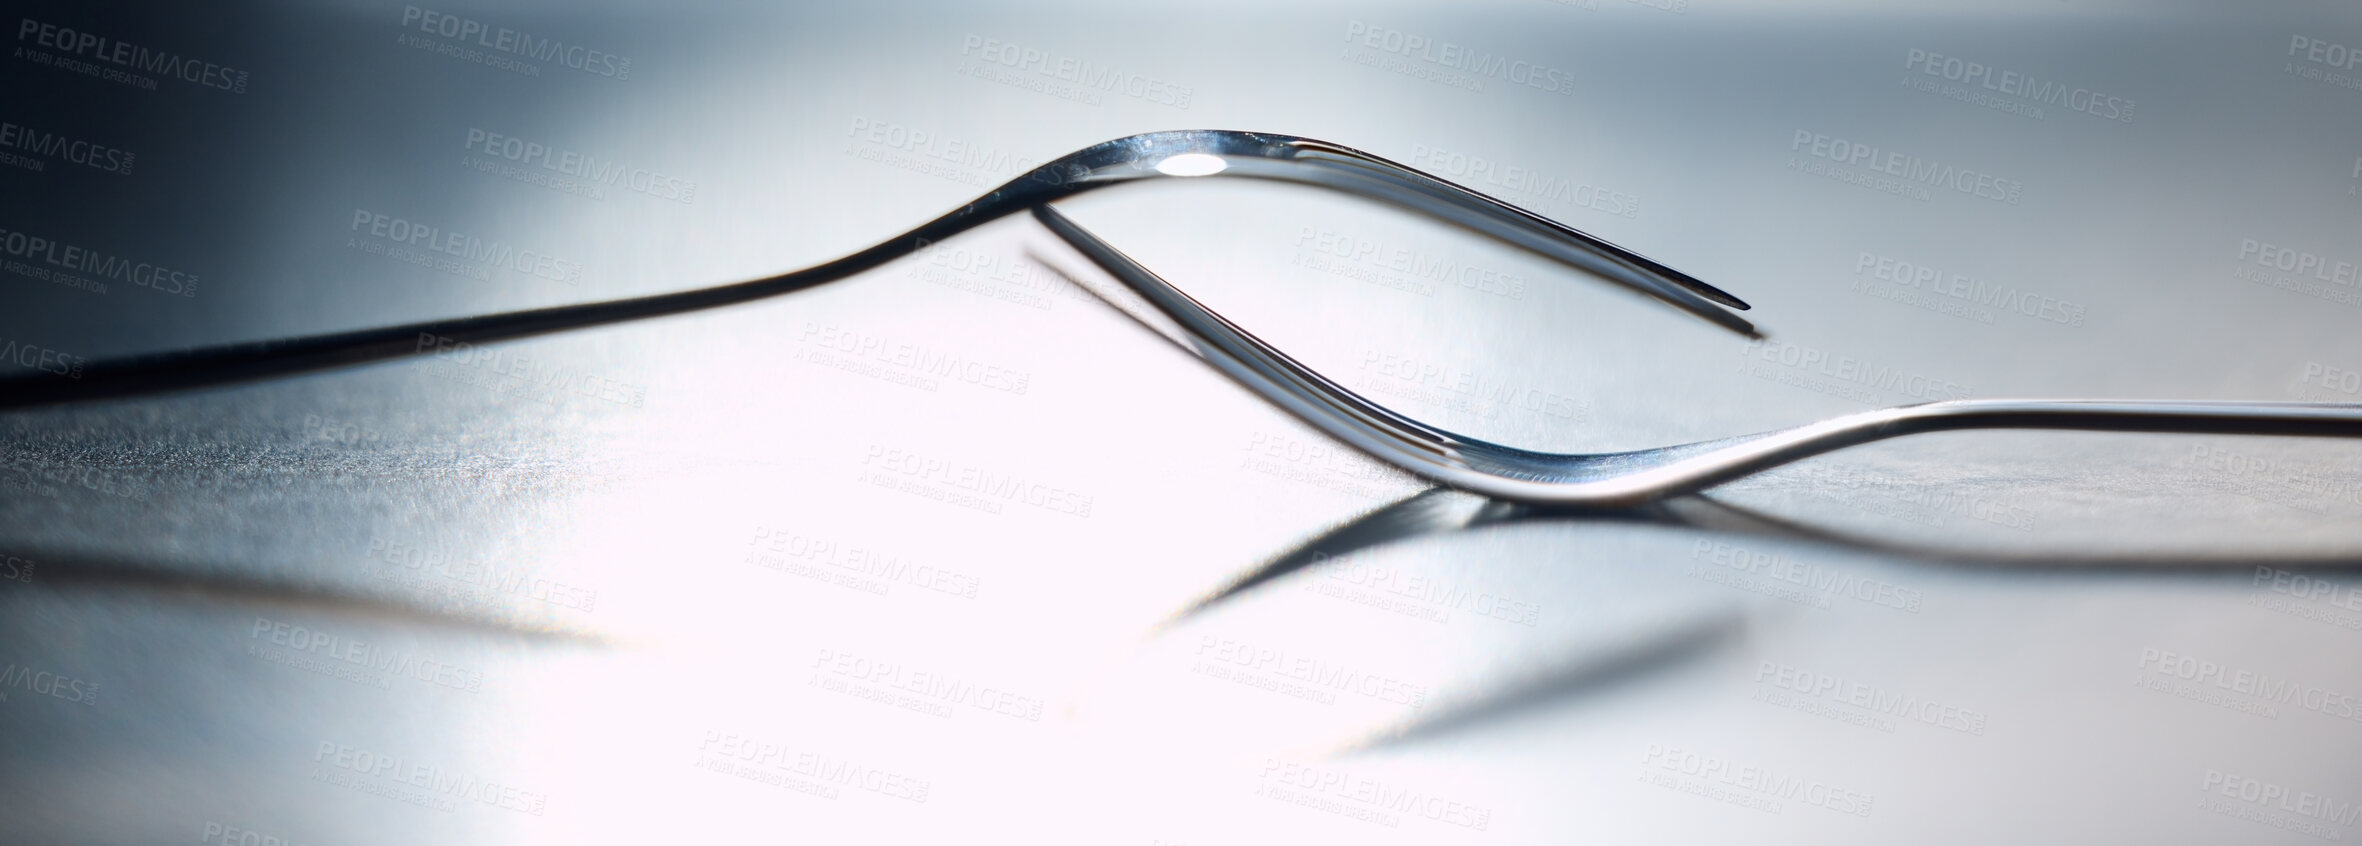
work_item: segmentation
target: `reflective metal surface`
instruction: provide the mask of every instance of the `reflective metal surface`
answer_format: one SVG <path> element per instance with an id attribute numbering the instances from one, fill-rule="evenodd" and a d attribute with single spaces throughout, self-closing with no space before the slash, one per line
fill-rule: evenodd
<path id="1" fill-rule="evenodd" d="M 1365 196 L 1468 227 L 1651 293 L 1749 335 L 1752 327 L 1716 306 L 1749 307 L 1724 292 L 1574 229 L 1424 173 L 1338 145 L 1306 139 L 1216 130 L 1141 134 L 1102 143 L 1058 158 L 923 226 L 832 262 L 759 280 L 634 298 L 295 338 L 269 339 L 52 367 L 0 379 L 0 408 L 170 391 L 317 370 L 542 334 L 732 305 L 791 292 L 858 274 L 1005 215 L 1100 187 L 1158 177 L 1249 176 L 1314 185 Z"/>
<path id="2" fill-rule="evenodd" d="M 2362 447 L 2344 439 L 2042 431 L 1936 433 L 1861 445 L 1640 507 L 1543 510 L 1439 492 L 1326 438 L 1067 281 L 1114 285 L 1031 219 L 994 221 L 832 284 L 732 306 L 238 384 L 9 410 L 0 423 L 0 792 L 11 842 L 901 842 L 985 836 L 1068 842 L 2318 841 L 2356 836 Z M 1373 203 L 1261 180 L 1169 179 L 1060 200 L 1059 210 L 1239 327 L 1355 394 L 1442 429 L 1524 450 L 1598 454 L 1733 437 L 1909 403 L 2013 397 L 2349 402 L 2362 395 L 2353 264 L 2356 16 L 2341 6 L 1747 4 L 1606 0 L 1435 6 L 917 6 L 249 4 L 186 9 L 30 4 L 13 16 L 0 153 L 0 355 L 20 369 L 686 291 L 818 265 L 929 220 L 1072 150 L 1139 133 L 1222 126 L 1338 141 L 1516 204 L 1740 295 L 1759 338 L 1736 337 L 1525 250 Z"/>
<path id="3" fill-rule="evenodd" d="M 1898 436 L 1946 431 L 2013 428 L 2211 434 L 2362 436 L 2362 404 L 2298 403 L 2117 402 L 2086 400 L 1953 400 L 1859 413 L 1777 432 L 1619 453 L 1590 455 L 1542 453 L 1505 447 L 1434 429 L 1367 400 L 1302 365 L 1213 312 L 1045 204 L 1033 208 L 1035 216 L 1154 310 L 1127 308 L 1125 296 L 1103 289 L 1110 302 L 1319 430 L 1401 470 L 1454 487 L 1508 501 L 1581 506 L 1633 505 L 1684 493 L 1840 448 Z"/>

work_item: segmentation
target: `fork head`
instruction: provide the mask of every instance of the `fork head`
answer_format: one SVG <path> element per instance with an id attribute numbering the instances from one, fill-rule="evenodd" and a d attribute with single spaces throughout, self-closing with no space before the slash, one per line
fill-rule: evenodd
<path id="1" fill-rule="evenodd" d="M 1094 145 L 1048 163 L 971 205 L 970 209 L 1016 201 L 1035 205 L 1098 187 L 1145 179 L 1226 176 L 1284 181 L 1340 191 L 1437 218 L 1638 290 L 1740 334 L 1756 337 L 1754 325 L 1732 312 L 1751 306 L 1729 293 L 1630 250 L 1417 169 L 1346 146 L 1295 136 L 1227 130 L 1183 130 L 1139 134 Z"/>

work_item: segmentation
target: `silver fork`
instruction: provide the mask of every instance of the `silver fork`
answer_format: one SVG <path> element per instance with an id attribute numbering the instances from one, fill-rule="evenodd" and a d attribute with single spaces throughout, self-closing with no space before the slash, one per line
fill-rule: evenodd
<path id="1" fill-rule="evenodd" d="M 1588 455 L 1525 451 L 1451 433 L 1394 413 L 1338 386 L 1210 311 L 1051 208 L 1049 202 L 1112 185 L 1157 178 L 1242 177 L 1288 181 L 1347 192 L 1450 222 L 1638 290 L 1735 332 L 1753 336 L 1754 326 L 1729 310 L 1749 307 L 1736 297 L 1637 253 L 1410 167 L 1338 144 L 1291 136 L 1218 130 L 1143 133 L 1098 144 L 1059 158 L 907 233 L 822 265 L 760 279 L 654 296 L 167 352 L 88 363 L 70 379 L 43 372 L 0 378 L 0 409 L 180 390 L 412 356 L 456 342 L 479 344 L 752 301 L 850 277 L 987 222 L 1025 209 L 1146 301 L 1145 307 L 1094 287 L 1120 308 L 1208 361 L 1264 398 L 1377 459 L 1451 487 L 1507 500 L 1539 504 L 1620 506 L 1687 492 L 1811 455 L 1897 435 L 1967 428 L 2030 428 L 2292 435 L 2362 435 L 2362 405 L 2267 403 L 1990 400 L 1931 403 L 1856 414 L 1782 431 L 1642 451 Z"/>
<path id="2" fill-rule="evenodd" d="M 0 408 L 162 392 L 325 369 L 413 355 L 453 343 L 478 344 L 730 305 L 775 296 L 854 276 L 1000 217 L 1100 188 L 1149 179 L 1218 176 L 1279 180 L 1342 191 L 1442 219 L 1641 291 L 1733 331 L 1753 336 L 1753 325 L 1728 310 L 1749 308 L 1736 297 L 1624 248 L 1406 166 L 1343 145 L 1292 136 L 1223 130 L 1151 132 L 1103 142 L 1060 157 L 942 216 L 876 245 L 823 264 L 760 279 L 644 297 L 175 351 L 86 363 L 70 378 L 42 372 L 0 378 Z"/>
<path id="3" fill-rule="evenodd" d="M 1223 318 L 1045 203 L 1032 210 L 1041 223 L 1136 295 L 1138 301 L 1079 277 L 1072 277 L 1117 308 L 1205 360 L 1258 395 L 1335 438 L 1393 466 L 1441 484 L 1501 500 L 1556 506 L 1625 507 L 1699 490 L 1786 463 L 1849 446 L 1911 434 L 1968 429 L 2025 429 L 2322 436 L 2362 436 L 2362 404 L 2000 399 L 1932 402 L 1851 414 L 1788 429 L 1702 442 L 1618 453 L 1562 454 L 1522 450 L 1437 429 L 1382 407 L 1329 380 Z"/>

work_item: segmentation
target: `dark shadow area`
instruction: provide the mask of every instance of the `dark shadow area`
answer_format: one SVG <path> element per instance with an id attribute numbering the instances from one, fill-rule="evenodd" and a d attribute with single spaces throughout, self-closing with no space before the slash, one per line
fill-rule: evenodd
<path id="1" fill-rule="evenodd" d="M 1414 539 L 1507 526 L 1558 523 L 1636 524 L 1734 534 L 1819 545 L 1842 551 L 1875 554 L 1925 566 L 2010 570 L 2021 574 L 2110 573 L 2151 576 L 2230 572 L 2262 566 L 2294 572 L 2362 573 L 2362 553 L 2318 556 L 2180 556 L 2056 553 L 1992 553 L 1891 541 L 1818 527 L 1694 495 L 1628 509 L 1546 508 L 1491 500 L 1438 487 L 1425 490 L 1339 526 L 1275 557 L 1174 615 L 1158 631 L 1178 625 L 1256 589 L 1332 560 Z M 1443 707 L 1412 721 L 1337 751 L 1344 753 L 1402 745 L 1466 730 L 1589 695 L 1711 653 L 1744 632 L 1744 618 L 1736 614 L 1646 636 L 1611 652 L 1553 666 L 1539 674 Z"/>
<path id="2" fill-rule="evenodd" d="M 2238 570 L 2264 566 L 2295 572 L 2362 572 L 2362 552 L 2327 555 L 2242 555 L 2190 556 L 2056 552 L 1996 553 L 1892 541 L 1814 526 L 1769 515 L 1698 494 L 1633 508 L 1607 509 L 1549 508 L 1490 500 L 1437 487 L 1387 505 L 1314 538 L 1260 566 L 1176 614 L 1173 622 L 1196 616 L 1247 591 L 1324 561 L 1421 537 L 1504 526 L 1552 523 L 1632 523 L 1806 542 L 1858 553 L 1873 553 L 1926 565 L 1989 569 L 2012 569 L 2031 573 L 2086 572 L 2173 574 Z"/>
<path id="3" fill-rule="evenodd" d="M 1708 618 L 1632 640 L 1613 650 L 1551 665 L 1536 674 L 1466 700 L 1446 703 L 1419 718 L 1336 751 L 1348 753 L 1406 745 L 1542 710 L 1560 702 L 1603 691 L 1707 655 L 1736 643 L 1745 630 L 1745 616 L 1735 612 Z"/>
<path id="4" fill-rule="evenodd" d="M 167 565 L 152 565 L 36 553 L 39 568 L 27 589 L 115 591 L 137 591 L 165 598 L 223 603 L 261 603 L 317 614 L 519 638 L 534 641 L 595 646 L 612 645 L 606 637 L 578 629 L 526 625 L 491 615 L 449 610 L 441 606 L 365 594 L 338 587 L 218 571 L 186 571 Z"/>

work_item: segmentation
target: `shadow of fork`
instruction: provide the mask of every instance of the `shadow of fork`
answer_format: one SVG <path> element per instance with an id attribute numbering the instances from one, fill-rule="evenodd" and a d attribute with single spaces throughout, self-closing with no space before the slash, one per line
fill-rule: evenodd
<path id="1" fill-rule="evenodd" d="M 1925 566 L 2006 570 L 2021 574 L 2106 573 L 2190 575 L 2229 572 L 2261 567 L 2296 573 L 2362 572 L 2362 553 L 2294 556 L 1996 553 L 1888 540 L 1819 527 L 1758 512 L 1699 494 L 1627 508 L 1566 508 L 1501 502 L 1436 486 L 1396 501 L 1329 530 L 1270 559 L 1184 608 L 1156 629 L 1159 634 L 1289 577 L 1356 554 L 1414 540 L 1520 525 L 1589 523 L 1657 526 L 1783 540 L 1876 555 Z M 1554 663 L 1500 687 L 1447 703 L 1432 712 L 1356 739 L 1333 751 L 1337 754 L 1383 749 L 1454 734 L 1591 695 L 1704 658 L 1736 644 L 1746 628 L 1744 614 L 1734 612 L 1700 619 L 1651 633 L 1607 652 Z"/>

